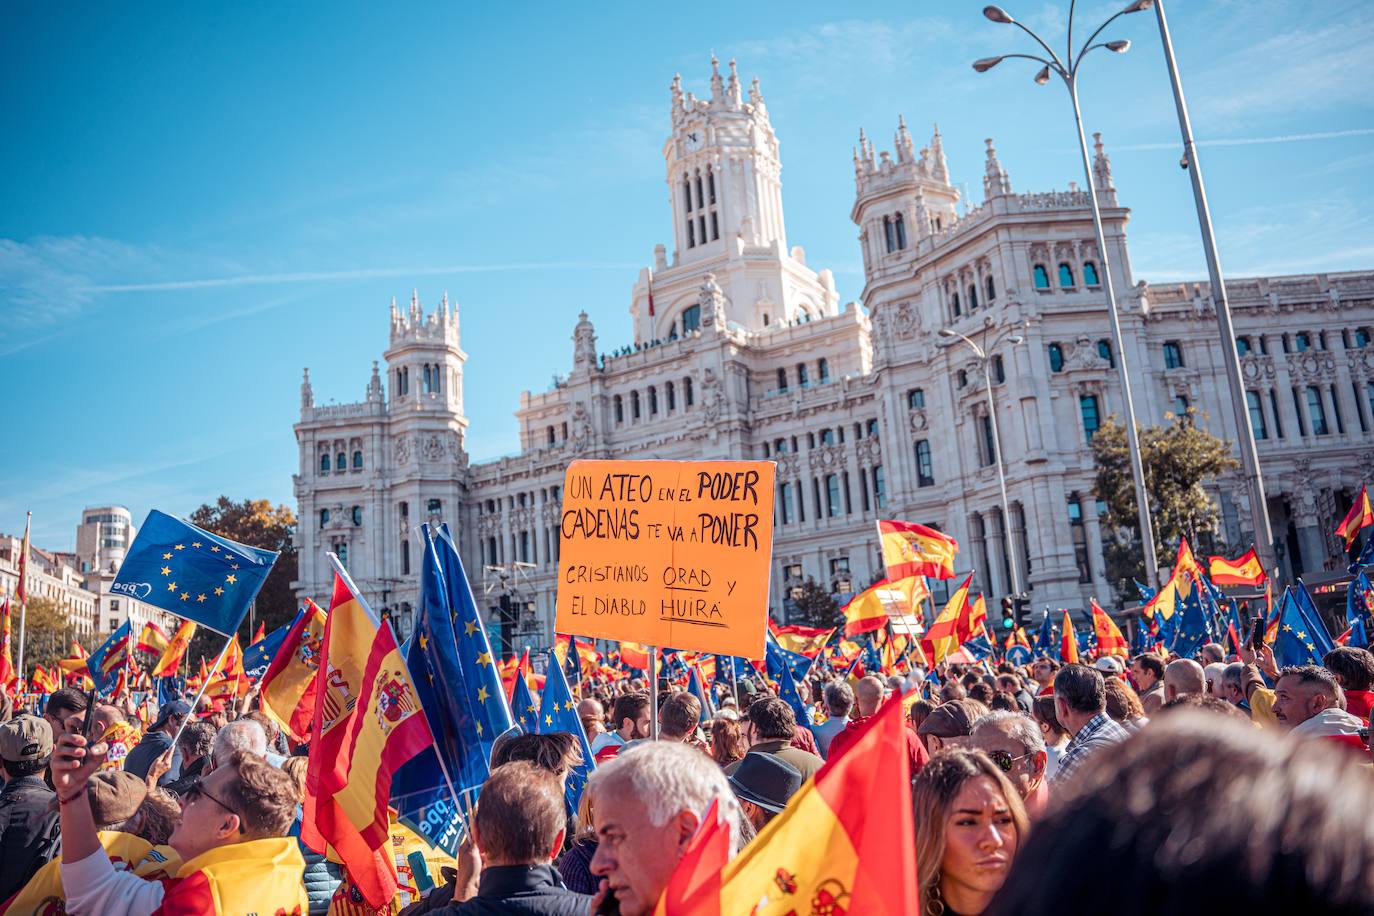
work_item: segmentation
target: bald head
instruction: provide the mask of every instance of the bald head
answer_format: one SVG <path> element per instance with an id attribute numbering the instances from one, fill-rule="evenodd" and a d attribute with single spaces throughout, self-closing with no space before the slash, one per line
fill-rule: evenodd
<path id="1" fill-rule="evenodd" d="M 1198 662 L 1190 659 L 1178 659 L 1168 664 L 1165 669 L 1164 681 L 1166 701 L 1189 694 L 1204 694 L 1206 690 L 1206 681 L 1204 669 Z"/>
<path id="2" fill-rule="evenodd" d="M 873 715 L 881 704 L 884 693 L 883 682 L 876 676 L 866 676 L 858 681 L 855 692 L 857 704 L 860 716 L 868 716 Z"/>
<path id="3" fill-rule="evenodd" d="M 577 712 L 580 719 L 585 719 L 590 717 L 594 717 L 600 719 L 605 717 L 604 709 L 598 699 L 588 697 L 581 700 L 577 706 Z"/>

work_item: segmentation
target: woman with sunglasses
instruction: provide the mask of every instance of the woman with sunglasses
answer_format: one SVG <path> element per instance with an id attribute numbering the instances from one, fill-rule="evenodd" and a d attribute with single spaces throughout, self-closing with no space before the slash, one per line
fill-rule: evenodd
<path id="1" fill-rule="evenodd" d="M 957 748 L 937 753 L 916 777 L 913 788 L 917 867 L 922 916 L 975 916 L 984 912 L 1006 878 L 1019 845 L 1026 835 L 1028 821 L 1019 795 L 1002 770 L 982 751 Z"/>

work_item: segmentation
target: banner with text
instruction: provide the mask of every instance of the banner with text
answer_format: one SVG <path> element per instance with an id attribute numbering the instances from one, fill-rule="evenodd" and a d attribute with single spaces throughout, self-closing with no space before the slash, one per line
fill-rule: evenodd
<path id="1" fill-rule="evenodd" d="M 560 530 L 555 632 L 760 659 L 764 653 L 773 526 L 774 463 L 766 461 L 574 461 L 566 471 Z"/>

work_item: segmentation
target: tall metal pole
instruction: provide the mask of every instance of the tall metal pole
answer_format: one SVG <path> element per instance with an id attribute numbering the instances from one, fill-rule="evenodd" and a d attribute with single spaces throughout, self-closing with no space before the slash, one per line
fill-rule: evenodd
<path id="1" fill-rule="evenodd" d="M 1146 584 L 1152 587 L 1157 585 L 1158 566 L 1151 518 L 1136 425 L 1136 420 L 1126 351 L 1123 345 L 1114 289 L 1113 275 L 1108 254 L 1099 203 L 1093 178 L 1076 86 L 1076 72 L 1071 72 L 1066 79 L 1073 107 L 1077 135 L 1098 249 L 1102 265 L 1102 281 L 1107 300 L 1107 311 L 1121 384 L 1126 423 L 1128 449 L 1138 510 L 1138 517 L 1145 563 Z"/>
<path id="2" fill-rule="evenodd" d="M 1190 176 L 1208 271 L 1212 298 L 1221 337 L 1222 353 L 1237 433 L 1237 446 L 1249 493 L 1256 545 L 1264 568 L 1271 572 L 1275 563 L 1273 537 L 1255 439 L 1242 379 L 1231 312 L 1220 266 L 1201 169 L 1162 0 L 1154 0 L 1163 51 L 1171 82 L 1184 149 L 1184 162 Z"/>

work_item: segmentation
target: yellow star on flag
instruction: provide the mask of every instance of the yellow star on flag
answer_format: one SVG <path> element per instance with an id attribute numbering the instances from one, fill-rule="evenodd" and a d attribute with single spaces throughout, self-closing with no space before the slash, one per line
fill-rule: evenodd
<path id="1" fill-rule="evenodd" d="M 221 587 L 216 587 L 214 590 L 214 594 L 217 596 L 221 596 L 224 592 L 224 589 Z"/>
<path id="2" fill-rule="evenodd" d="M 161 568 L 161 574 L 165 576 L 170 575 L 170 567 L 165 566 Z"/>
<path id="3" fill-rule="evenodd" d="M 180 551 L 185 549 L 183 544 L 175 544 L 173 550 Z"/>
<path id="4" fill-rule="evenodd" d="M 484 702 L 488 699 L 490 695 L 485 686 L 481 686 L 477 694 L 477 698 L 480 702 Z"/>
<path id="5" fill-rule="evenodd" d="M 236 570 L 240 568 L 238 564 L 231 564 L 231 569 Z"/>
<path id="6" fill-rule="evenodd" d="M 477 625 L 475 621 L 470 620 L 465 623 L 465 635 L 470 636 L 474 634 L 477 629 Z"/>
<path id="7" fill-rule="evenodd" d="M 544 717 L 546 726 L 551 726 L 553 723 L 552 716 L 547 714 Z"/>
<path id="8" fill-rule="evenodd" d="M 491 664 L 491 657 L 489 653 L 484 651 L 477 656 L 477 664 L 485 666 Z"/>
<path id="9" fill-rule="evenodd" d="M 419 645 L 422 650 L 427 649 L 428 643 L 427 635 L 421 634 L 419 641 Z"/>
<path id="10" fill-rule="evenodd" d="M 186 592 L 182 592 L 180 595 L 180 601 L 187 601 L 189 598 L 189 594 Z"/>
<path id="11" fill-rule="evenodd" d="M 479 721 L 476 725 L 476 732 L 479 737 L 481 737 L 483 733 L 483 729 L 481 724 Z"/>
<path id="12" fill-rule="evenodd" d="M 195 548 L 199 548 L 202 546 L 200 541 L 192 542 L 192 547 Z"/>
<path id="13" fill-rule="evenodd" d="M 175 592 L 177 587 L 177 583 L 171 582 L 168 586 L 168 590 L 171 592 Z"/>
<path id="14" fill-rule="evenodd" d="M 215 545 L 211 547 L 211 552 L 219 552 L 220 549 L 218 545 Z"/>
<path id="15" fill-rule="evenodd" d="M 198 594 L 197 598 L 197 602 L 200 603 L 206 601 L 206 596 L 203 594 Z"/>
<path id="16" fill-rule="evenodd" d="M 229 584 L 236 584 L 236 577 L 230 573 L 226 578 L 226 582 Z"/>
<path id="17" fill-rule="evenodd" d="M 163 559 L 171 559 L 173 555 L 169 552 L 163 554 Z"/>

